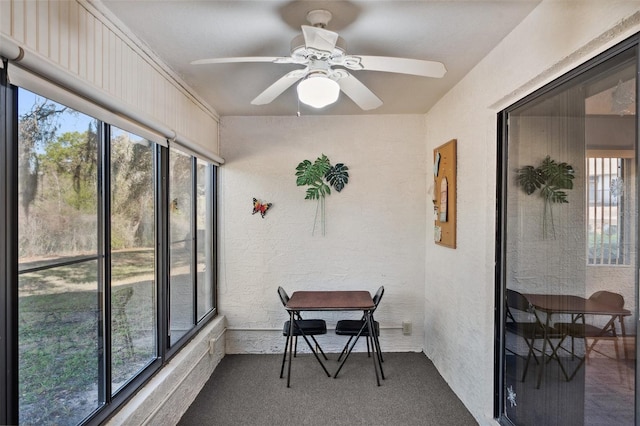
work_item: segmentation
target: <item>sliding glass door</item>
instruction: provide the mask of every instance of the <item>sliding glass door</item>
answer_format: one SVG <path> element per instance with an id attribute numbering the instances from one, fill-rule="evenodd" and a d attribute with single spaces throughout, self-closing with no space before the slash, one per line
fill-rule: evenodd
<path id="1" fill-rule="evenodd" d="M 638 59 L 636 45 L 629 43 L 560 79 L 500 114 L 503 126 L 499 248 L 500 340 L 500 414 L 503 420 L 519 425 L 563 424 L 570 425 L 635 425 L 635 379 L 638 221 L 636 80 Z"/>

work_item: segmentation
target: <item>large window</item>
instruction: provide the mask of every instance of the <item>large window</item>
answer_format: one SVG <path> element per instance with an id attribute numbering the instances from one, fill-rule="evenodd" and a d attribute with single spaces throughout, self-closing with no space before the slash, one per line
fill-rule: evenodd
<path id="1" fill-rule="evenodd" d="M 498 413 L 504 424 L 529 425 L 625 425 L 638 424 L 636 382 L 636 337 L 638 286 L 637 276 L 638 220 L 637 128 L 636 102 L 638 61 L 637 40 L 629 40 L 502 112 L 501 173 L 499 188 L 498 300 L 499 311 L 498 362 Z"/>
<path id="2" fill-rule="evenodd" d="M 16 151 L 15 156 L 0 157 L 1 165 L 17 172 L 3 183 L 5 194 L 16 194 L 4 208 L 3 218 L 15 217 L 3 232 L 16 225 L 16 253 L 10 252 L 6 259 L 18 259 L 15 268 L 0 259 L 7 274 L 7 295 L 16 294 L 17 314 L 6 321 L 18 338 L 6 341 L 7 354 L 15 353 L 17 371 L 14 383 L 2 383 L 2 393 L 15 408 L 8 409 L 9 421 L 24 424 L 79 424 L 92 419 L 103 419 L 131 395 L 193 334 L 215 314 L 215 165 L 186 152 L 144 138 L 128 131 L 25 89 L 2 86 L 3 93 L 17 93 L 17 111 L 2 108 L 3 119 L 16 124 L 15 136 L 7 128 L 2 142 Z M 11 297 L 5 299 L 7 313 L 14 310 Z M 1 354 L 2 362 L 10 364 L 13 356 Z"/>

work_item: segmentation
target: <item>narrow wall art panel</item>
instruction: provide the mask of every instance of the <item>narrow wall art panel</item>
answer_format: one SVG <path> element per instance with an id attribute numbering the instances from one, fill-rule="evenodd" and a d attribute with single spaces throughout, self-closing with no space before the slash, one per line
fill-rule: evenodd
<path id="1" fill-rule="evenodd" d="M 434 216 L 434 243 L 451 248 L 456 248 L 456 153 L 456 140 L 454 139 L 434 149 L 434 161 L 433 165 L 434 181 L 433 194 Z"/>

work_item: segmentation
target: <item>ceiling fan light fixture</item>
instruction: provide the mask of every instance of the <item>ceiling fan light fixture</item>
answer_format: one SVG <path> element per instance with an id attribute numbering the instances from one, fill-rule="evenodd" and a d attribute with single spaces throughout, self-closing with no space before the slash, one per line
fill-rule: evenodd
<path id="1" fill-rule="evenodd" d="M 311 74 L 299 83 L 297 87 L 298 99 L 305 104 L 315 108 L 322 108 L 331 104 L 332 104 L 338 100 L 340 90 L 340 86 L 336 81 L 332 80 L 323 74 Z"/>

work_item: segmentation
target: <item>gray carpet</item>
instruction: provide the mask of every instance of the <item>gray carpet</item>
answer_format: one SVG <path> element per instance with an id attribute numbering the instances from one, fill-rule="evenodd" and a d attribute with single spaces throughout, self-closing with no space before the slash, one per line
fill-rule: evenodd
<path id="1" fill-rule="evenodd" d="M 205 386 L 178 424 L 183 426 L 202 425 L 392 425 L 396 426 L 423 425 L 435 426 L 442 425 L 478 425 L 475 420 L 449 387 L 426 356 L 421 353 L 384 353 L 384 371 L 386 379 L 377 387 L 372 360 L 364 353 L 354 353 L 349 358 L 337 378 L 328 378 L 312 355 L 306 354 L 293 358 L 291 388 L 286 388 L 286 378 L 279 379 L 281 355 L 228 355 L 222 360 Z M 337 368 L 336 354 L 328 354 L 327 368 L 332 375 Z"/>

